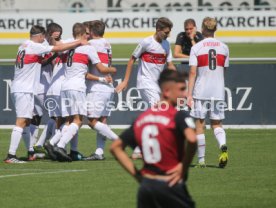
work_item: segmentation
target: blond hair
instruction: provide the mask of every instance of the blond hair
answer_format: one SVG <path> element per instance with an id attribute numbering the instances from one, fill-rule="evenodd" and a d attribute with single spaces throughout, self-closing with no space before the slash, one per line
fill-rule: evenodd
<path id="1" fill-rule="evenodd" d="M 215 18 L 207 17 L 206 16 L 203 20 L 202 25 L 202 32 L 203 32 L 205 36 L 212 36 L 217 29 L 217 22 Z"/>

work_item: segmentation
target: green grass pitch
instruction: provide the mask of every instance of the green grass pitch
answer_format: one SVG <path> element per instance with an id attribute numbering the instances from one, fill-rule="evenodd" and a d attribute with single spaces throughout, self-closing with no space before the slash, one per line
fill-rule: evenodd
<path id="1" fill-rule="evenodd" d="M 107 144 L 105 161 L 64 163 L 52 162 L 45 160 L 37 161 L 26 164 L 14 164 L 10 165 L 0 162 L 0 207 L 7 208 L 31 207 L 38 208 L 92 208 L 136 208 L 136 193 L 138 185 L 119 165 L 108 152 L 109 141 Z M 227 134 L 230 157 L 229 165 L 224 169 L 215 168 L 218 161 L 218 151 L 216 142 L 211 131 L 207 131 L 207 164 L 210 166 L 204 169 L 191 168 L 188 183 L 188 187 L 199 208 L 241 207 L 257 208 L 261 207 L 272 208 L 276 207 L 276 179 L 275 175 L 276 165 L 276 156 L 275 152 L 276 146 L 276 130 L 226 130 Z M 229 45 L 231 57 L 276 57 L 276 43 L 238 43 Z M 83 154 L 88 155 L 95 150 L 95 133 L 83 128 L 80 133 L 79 149 Z M 135 44 L 113 44 L 113 58 L 129 58 L 136 45 Z M 0 129 L 0 159 L 4 159 L 8 150 L 11 131 Z M 0 59 L 7 58 L 15 58 L 18 46 L 10 46 L 0 45 Z M 26 155 L 23 141 L 16 155 L 20 157 Z M 141 166 L 141 162 L 137 161 L 136 165 Z"/>
<path id="2" fill-rule="evenodd" d="M 47 208 L 51 207 L 64 208 L 134 208 L 136 205 L 136 193 L 138 185 L 119 165 L 113 157 L 109 154 L 108 149 L 110 142 L 108 142 L 106 149 L 106 161 L 86 161 L 67 163 L 51 162 L 47 160 L 36 161 L 25 164 L 5 164 L 0 161 L 0 203 L 2 208 L 16 208 L 21 207 Z M 272 208 L 276 206 L 276 182 L 275 171 L 276 157 L 275 153 L 276 145 L 275 141 L 276 135 L 276 130 L 226 130 L 227 134 L 230 159 L 228 166 L 224 169 L 216 168 L 218 160 L 219 153 L 216 142 L 211 131 L 207 130 L 207 154 L 206 158 L 208 167 L 204 169 L 195 168 L 191 167 L 188 182 L 188 187 L 199 208 L 239 207 L 243 208 L 247 207 L 254 208 L 264 207 L 268 208 Z M 82 129 L 80 133 L 79 149 L 83 154 L 88 155 L 95 149 L 95 133 L 87 129 Z M 0 129 L 0 158 L 4 159 L 8 149 L 11 130 L 4 130 Z M 17 154 L 20 157 L 25 155 L 25 149 L 22 141 Z M 138 161 L 136 165 L 141 166 L 141 162 Z M 116 131 L 118 134 L 121 130 Z"/>

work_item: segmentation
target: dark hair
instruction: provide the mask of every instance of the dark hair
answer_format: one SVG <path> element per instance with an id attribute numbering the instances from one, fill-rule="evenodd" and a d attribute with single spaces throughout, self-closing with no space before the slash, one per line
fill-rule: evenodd
<path id="1" fill-rule="evenodd" d="M 162 17 L 158 19 L 156 25 L 156 30 L 160 29 L 161 30 L 168 27 L 171 29 L 173 27 L 173 23 L 167 18 L 166 17 Z"/>
<path id="2" fill-rule="evenodd" d="M 62 31 L 63 31 L 61 26 L 59 24 L 55 23 L 51 23 L 49 24 L 48 24 L 46 28 L 47 32 L 47 35 L 51 36 L 54 32 L 60 32 L 60 36 L 62 35 Z"/>
<path id="3" fill-rule="evenodd" d="M 39 25 L 33 25 L 30 31 L 30 35 L 32 36 L 42 33 L 40 34 L 45 34 L 45 32 L 46 32 L 44 27 Z"/>
<path id="4" fill-rule="evenodd" d="M 88 28 L 89 28 L 90 31 L 90 27 L 91 21 L 86 21 L 82 23 L 82 25 L 83 23 L 85 27 Z"/>
<path id="5" fill-rule="evenodd" d="M 105 30 L 105 26 L 104 22 L 103 22 L 99 20 L 94 20 L 90 22 L 90 28 L 89 26 L 90 33 L 91 31 L 94 35 L 102 37 L 104 34 Z"/>
<path id="6" fill-rule="evenodd" d="M 166 69 L 162 71 L 158 80 L 158 83 L 161 88 L 161 85 L 166 82 L 172 82 L 170 81 L 177 82 L 185 82 L 185 81 L 187 78 L 187 74 L 188 73 L 175 71 L 173 70 Z"/>
<path id="7" fill-rule="evenodd" d="M 190 24 L 191 24 L 196 27 L 196 23 L 194 19 L 188 19 L 184 21 L 184 27 L 185 27 Z"/>
<path id="8" fill-rule="evenodd" d="M 86 34 L 86 28 L 84 24 L 80 23 L 75 23 L 73 26 L 73 37 L 76 38 L 77 36 Z"/>

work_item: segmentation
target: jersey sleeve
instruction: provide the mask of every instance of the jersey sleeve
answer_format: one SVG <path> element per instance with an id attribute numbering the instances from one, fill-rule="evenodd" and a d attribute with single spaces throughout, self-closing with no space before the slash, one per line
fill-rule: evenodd
<path id="1" fill-rule="evenodd" d="M 172 52 L 170 48 L 169 51 L 168 55 L 166 59 L 167 62 L 171 62 L 172 60 Z"/>
<path id="2" fill-rule="evenodd" d="M 96 64 L 101 62 L 96 50 L 93 46 L 88 46 L 89 48 L 88 52 L 88 56 L 92 63 L 92 64 Z"/>
<path id="3" fill-rule="evenodd" d="M 183 37 L 182 33 L 179 33 L 177 36 L 176 40 L 175 45 L 179 45 L 182 46 L 183 44 Z"/>
<path id="4" fill-rule="evenodd" d="M 133 50 L 132 56 L 136 57 L 134 58 L 139 58 L 140 57 L 142 53 L 146 51 L 146 45 L 145 41 L 143 41 L 139 43 L 134 51 Z"/>
<path id="5" fill-rule="evenodd" d="M 136 139 L 135 141 L 134 128 L 132 124 L 131 127 L 130 127 L 123 132 L 119 137 L 120 137 L 124 144 L 124 145 L 129 146 L 133 149 L 137 146 Z"/>
<path id="6" fill-rule="evenodd" d="M 39 44 L 38 42 L 36 45 L 35 43 L 34 49 L 35 53 L 39 55 L 47 54 L 51 52 L 54 46 Z"/>
<path id="7" fill-rule="evenodd" d="M 183 111 L 180 111 L 176 114 L 175 119 L 177 132 L 178 131 L 182 133 L 186 128 L 190 128 L 195 129 L 195 124 L 193 118 L 189 116 L 187 112 Z"/>
<path id="8" fill-rule="evenodd" d="M 189 60 L 189 66 L 197 66 L 198 64 L 197 56 L 196 55 L 194 49 L 194 45 L 191 49 Z"/>
<path id="9" fill-rule="evenodd" d="M 224 67 L 229 67 L 229 48 L 226 46 L 225 45 L 226 49 L 226 57 L 224 65 Z"/>

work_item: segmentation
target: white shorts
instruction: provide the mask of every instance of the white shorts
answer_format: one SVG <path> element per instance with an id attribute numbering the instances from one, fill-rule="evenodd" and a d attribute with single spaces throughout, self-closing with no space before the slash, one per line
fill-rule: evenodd
<path id="1" fill-rule="evenodd" d="M 86 108 L 86 94 L 83 92 L 71 90 L 67 90 L 69 91 L 61 91 L 61 101 L 62 117 L 65 117 L 75 115 L 85 115 L 85 117 L 87 113 Z"/>
<path id="2" fill-rule="evenodd" d="M 61 97 L 57 95 L 46 95 L 45 106 L 45 107 L 48 112 L 49 117 L 60 117 L 62 116 L 61 107 Z"/>
<path id="3" fill-rule="evenodd" d="M 45 111 L 44 104 L 45 97 L 45 93 L 41 94 L 34 95 L 34 108 L 33 115 L 35 115 L 42 116 L 44 111 Z"/>
<path id="4" fill-rule="evenodd" d="M 34 105 L 34 95 L 31 93 L 27 93 L 15 92 L 17 93 L 12 93 L 12 99 L 15 107 L 16 113 L 16 117 L 19 118 L 27 118 L 32 119 L 33 115 Z"/>
<path id="5" fill-rule="evenodd" d="M 224 114 L 224 110 L 225 106 L 224 105 L 224 101 L 212 100 L 202 100 L 194 99 L 194 105 L 190 113 L 191 116 L 197 119 L 205 119 L 208 112 L 209 114 L 209 118 L 212 120 L 222 120 L 225 118 Z"/>
<path id="6" fill-rule="evenodd" d="M 142 100 L 146 102 L 148 106 L 148 108 L 152 106 L 156 103 L 160 101 L 160 93 L 158 91 L 150 89 L 139 89 L 139 90 Z"/>
<path id="7" fill-rule="evenodd" d="M 93 118 L 108 117 L 110 116 L 113 104 L 110 102 L 113 101 L 114 95 L 114 93 L 110 92 L 99 92 L 93 91 L 95 92 L 89 92 L 86 97 L 87 105 L 87 117 L 89 118 Z"/>

